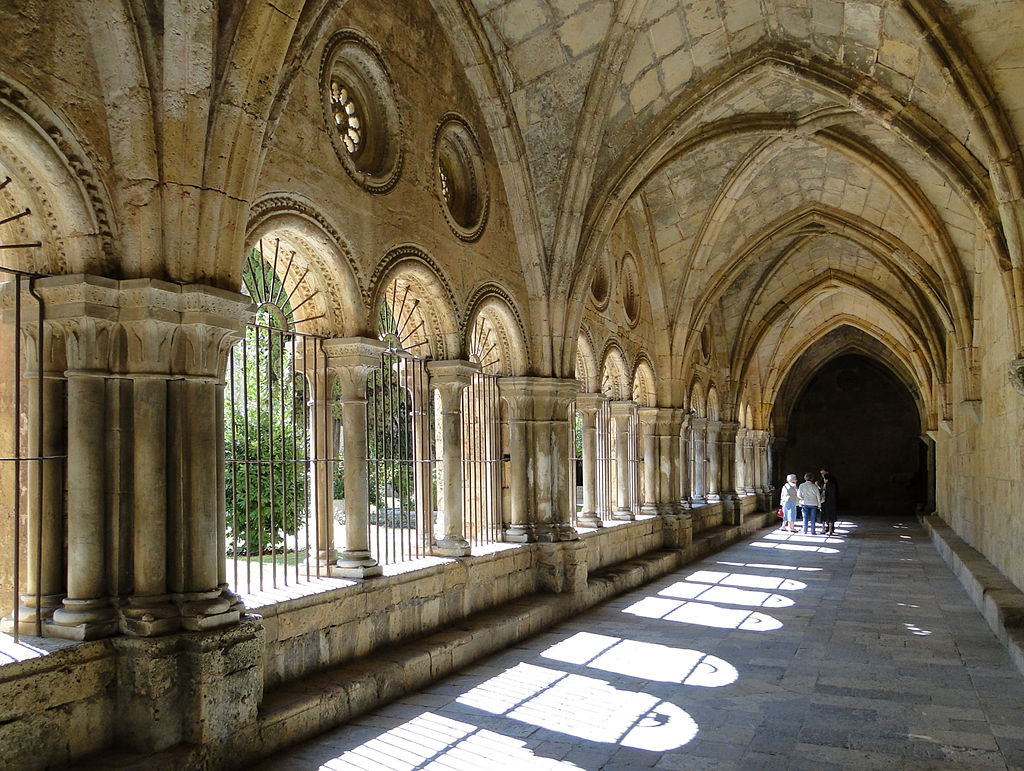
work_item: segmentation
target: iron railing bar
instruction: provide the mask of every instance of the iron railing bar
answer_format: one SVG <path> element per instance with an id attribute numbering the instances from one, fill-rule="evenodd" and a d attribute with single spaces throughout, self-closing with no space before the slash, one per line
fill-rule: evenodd
<path id="1" fill-rule="evenodd" d="M 16 276 L 15 281 L 15 321 L 13 329 L 14 341 L 14 385 L 13 436 L 15 461 L 13 468 L 14 481 L 13 556 L 13 609 L 12 613 L 14 642 L 18 644 L 20 640 L 20 600 L 21 578 L 20 574 L 21 538 L 20 530 L 21 508 L 21 486 L 20 482 L 21 460 L 21 434 L 20 430 L 21 408 L 21 290 L 22 276 Z M 40 329 L 38 334 L 42 336 L 44 330 Z"/>
<path id="2" fill-rule="evenodd" d="M 44 308 L 44 300 L 35 287 L 35 278 L 29 278 L 28 291 L 37 301 L 37 348 L 36 353 L 38 382 L 36 391 L 37 403 L 37 461 L 38 467 L 36 497 L 39 514 L 35 519 L 36 531 L 35 579 L 36 595 L 35 631 L 37 636 L 42 636 L 41 598 L 42 592 L 43 517 L 44 479 L 47 464 L 43 462 L 45 446 L 45 404 L 44 391 L 45 383 L 43 362 L 45 361 Z"/>

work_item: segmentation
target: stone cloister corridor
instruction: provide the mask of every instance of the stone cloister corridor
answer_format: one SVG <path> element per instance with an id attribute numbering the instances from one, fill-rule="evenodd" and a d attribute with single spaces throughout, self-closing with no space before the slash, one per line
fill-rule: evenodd
<path id="1" fill-rule="evenodd" d="M 1024 0 L 0 0 L 0 573 L 0 768 L 103 767 L 215 769 L 245 768 L 347 724 L 362 732 L 383 708 L 499 657 L 629 602 L 679 602 L 680 629 L 747 610 L 656 593 L 736 549 L 769 551 L 762 564 L 790 552 L 770 534 L 786 474 L 834 470 L 840 509 L 858 528 L 837 552 L 788 550 L 822 571 L 783 608 L 758 608 L 750 618 L 781 618 L 794 681 L 811 690 L 801 660 L 820 661 L 815 617 L 851 657 L 863 640 L 827 609 L 841 586 L 863 589 L 887 570 L 918 579 L 858 544 L 903 548 L 870 514 L 905 522 L 915 558 L 945 587 L 953 575 L 988 628 L 965 633 L 1024 670 Z M 876 747 L 887 762 L 1020 764 L 1019 749 L 981 691 L 972 705 L 942 702 L 951 678 L 986 677 L 939 623 L 934 592 L 913 608 L 887 604 L 875 640 L 897 673 L 891 701 L 926 695 L 949 707 L 934 723 L 903 714 Z M 677 705 L 660 717 L 696 727 L 683 751 L 700 750 L 716 726 L 729 736 L 707 762 L 775 757 L 827 764 L 865 737 L 828 730 L 813 712 L 819 701 L 866 716 L 835 692 L 794 695 L 790 745 L 759 733 L 770 671 L 726 647 L 703 651 L 737 670 L 734 711 Z M 559 719 L 538 712 L 533 724 L 488 712 L 510 742 L 538 730 L 535 757 L 551 757 Z M 578 720 L 580 749 L 618 763 Z M 667 641 L 618 633 L 625 648 Z M 904 660 L 913 649 L 934 653 L 940 663 Z M 846 571 L 823 583 L 829 557 Z M 596 678 L 574 663 L 573 685 Z M 528 698 L 558 701 L 561 687 Z"/>
<path id="2" fill-rule="evenodd" d="M 255 766 L 260 771 L 306 771 L 317 768 L 374 771 L 522 769 L 847 769 L 1024 768 L 1024 682 L 914 518 L 859 516 L 842 520 L 835 537 L 792 535 L 771 527 L 656 581 L 603 604 L 405 698 Z"/>

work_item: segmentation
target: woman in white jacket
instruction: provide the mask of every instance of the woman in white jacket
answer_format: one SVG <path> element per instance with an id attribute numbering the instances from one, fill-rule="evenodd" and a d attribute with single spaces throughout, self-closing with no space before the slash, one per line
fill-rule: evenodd
<path id="1" fill-rule="evenodd" d="M 803 533 L 808 534 L 808 525 L 810 525 L 810 534 L 816 534 L 817 516 L 821 501 L 821 490 L 814 481 L 816 475 L 812 472 L 807 472 L 804 476 L 806 481 L 798 487 L 798 498 L 803 512 Z"/>
<path id="2" fill-rule="evenodd" d="M 782 530 L 795 533 L 796 509 L 798 502 L 798 477 L 794 474 L 789 474 L 786 481 L 781 490 L 780 499 L 780 503 L 783 513 L 783 523 Z"/>

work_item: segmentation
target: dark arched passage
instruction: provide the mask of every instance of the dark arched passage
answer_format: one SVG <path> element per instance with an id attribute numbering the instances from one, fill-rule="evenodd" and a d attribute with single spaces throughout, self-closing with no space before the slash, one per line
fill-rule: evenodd
<path id="1" fill-rule="evenodd" d="M 859 354 L 846 354 L 830 360 L 812 377 L 795 401 L 789 415 L 787 443 L 781 455 L 781 474 L 795 473 L 802 478 L 804 472 L 828 468 L 840 481 L 840 507 L 862 514 L 905 514 L 913 512 L 916 504 L 926 500 L 927 468 L 921 448 L 921 428 L 919 415 L 911 395 L 904 384 L 883 364 Z"/>

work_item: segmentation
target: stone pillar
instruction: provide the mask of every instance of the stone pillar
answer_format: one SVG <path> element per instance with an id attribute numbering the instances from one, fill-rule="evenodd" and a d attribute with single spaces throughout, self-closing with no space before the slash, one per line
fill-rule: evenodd
<path id="1" fill-rule="evenodd" d="M 132 517 L 132 591 L 121 611 L 122 632 L 137 636 L 156 636 L 174 631 L 180 627 L 179 612 L 169 593 L 167 553 L 168 539 L 168 391 L 174 341 L 180 322 L 180 286 L 149 279 L 121 281 L 122 295 L 121 319 L 126 341 L 124 371 L 132 383 L 132 474 L 134 491 Z M 223 527 L 219 533 L 221 540 L 224 535 Z"/>
<path id="2" fill-rule="evenodd" d="M 720 461 L 718 481 L 719 485 L 718 492 L 719 498 L 725 506 L 724 517 L 727 523 L 736 524 L 741 524 L 740 497 L 736 488 L 736 470 L 734 464 L 734 460 L 736 453 L 736 442 L 739 423 L 732 421 L 721 421 L 716 427 L 718 454 Z"/>
<path id="3" fill-rule="evenodd" d="M 596 510 L 597 456 L 597 436 L 596 423 L 597 415 L 607 398 L 600 394 L 587 393 L 578 395 L 576 399 L 576 410 L 581 414 L 582 432 L 583 506 L 583 510 L 577 518 L 578 526 L 598 528 L 604 525 Z"/>
<path id="4" fill-rule="evenodd" d="M 510 524 L 505 533 L 505 541 L 523 543 L 537 541 L 536 525 L 531 519 L 530 503 L 529 418 L 531 407 L 531 399 L 526 395 L 518 392 L 511 386 L 499 381 L 500 393 L 507 405 L 509 432 L 509 462 Z"/>
<path id="5" fill-rule="evenodd" d="M 741 454 L 743 460 L 742 475 L 742 493 L 745 495 L 752 495 L 757 494 L 755 456 L 754 452 L 755 442 L 755 432 L 749 429 L 742 429 L 742 439 L 740 440 Z"/>
<path id="6" fill-rule="evenodd" d="M 337 562 L 337 553 L 334 542 L 333 499 L 333 465 L 328 459 L 334 457 L 332 429 L 333 425 L 331 409 L 333 400 L 331 375 L 326 360 L 313 350 L 313 345 L 304 346 L 302 351 L 296 351 L 294 371 L 303 373 L 309 397 L 307 401 L 309 440 L 313 460 L 310 477 L 310 505 L 309 518 L 314 526 L 314 552 L 308 560 L 315 567 L 318 575 L 330 575 Z"/>
<path id="7" fill-rule="evenodd" d="M 381 364 L 381 355 L 385 348 L 384 342 L 366 338 L 347 338 L 324 341 L 324 351 L 328 358 L 328 366 L 338 378 L 342 408 L 344 473 L 346 509 L 346 547 L 338 559 L 334 575 L 353 578 L 365 578 L 382 574 L 382 568 L 370 553 L 368 534 L 369 509 L 367 458 L 367 410 L 366 387 L 369 374 Z"/>
<path id="8" fill-rule="evenodd" d="M 116 281 L 94 276 L 64 276 L 39 284 L 47 298 L 47 316 L 61 327 L 66 346 L 67 364 L 68 433 L 67 484 L 67 594 L 61 607 L 54 612 L 46 634 L 85 641 L 117 632 L 118 622 L 110 598 L 108 541 L 109 531 L 105 497 L 108 478 L 106 436 L 107 401 L 106 387 L 110 372 L 112 338 L 116 335 L 118 294 Z"/>
<path id="9" fill-rule="evenodd" d="M 38 300 L 27 291 L 28 281 L 7 283 L 3 288 L 4 324 L 20 325 L 24 367 L 22 371 L 21 416 L 13 415 L 12 441 L 19 430 L 24 415 L 24 446 L 26 456 L 46 459 L 28 463 L 23 477 L 27 508 L 23 536 L 26 547 L 20 578 L 22 588 L 17 615 L 17 632 L 41 637 L 44 624 L 63 603 L 66 580 L 64 537 L 64 490 L 66 439 L 65 428 L 65 347 L 60 326 L 45 320 L 40 329 Z M 14 615 L 0 622 L 0 631 L 14 632 Z M 20 317 L 16 309 L 16 289 L 22 288 Z"/>
<path id="10" fill-rule="evenodd" d="M 615 429 L 616 445 L 615 463 L 616 477 L 616 507 L 612 515 L 612 519 L 622 521 L 630 521 L 636 518 L 630 507 L 629 492 L 629 480 L 630 476 L 629 461 L 630 438 L 629 425 L 636 408 L 636 403 L 631 401 L 612 401 L 611 406 L 611 413 Z"/>
<path id="11" fill-rule="evenodd" d="M 645 407 L 637 410 L 639 422 L 643 428 L 644 466 L 644 495 L 640 513 L 647 515 L 653 515 L 664 512 L 668 483 L 662 479 L 662 446 L 660 433 L 657 425 L 660 412 L 659 408 Z"/>
<path id="12" fill-rule="evenodd" d="M 690 429 L 691 433 L 692 454 L 692 494 L 691 505 L 704 505 L 707 501 L 707 490 L 706 486 L 707 474 L 707 460 L 706 456 L 707 446 L 707 419 L 694 417 L 691 421 Z"/>
<path id="13" fill-rule="evenodd" d="M 578 381 L 543 378 L 515 377 L 499 379 L 500 393 L 509 406 L 511 448 L 512 524 L 506 540 L 570 541 L 579 537 L 570 522 L 572 504 L 569 492 L 573 489 L 570 462 L 571 432 L 569 409 L 579 387 Z M 525 502 L 526 512 L 519 508 Z"/>
<path id="14" fill-rule="evenodd" d="M 687 511 L 691 506 L 690 436 L 689 438 L 691 416 L 683 412 L 680 419 L 679 430 L 675 438 L 676 449 L 675 453 L 677 460 L 674 479 L 671 483 L 681 507 Z"/>
<path id="15" fill-rule="evenodd" d="M 717 503 L 721 501 L 719 491 L 721 482 L 722 456 L 721 447 L 719 442 L 720 422 L 715 420 L 707 420 L 705 445 L 707 455 L 706 474 L 707 493 L 706 500 L 710 503 Z M 728 468 L 733 469 L 732 455 L 729 454 Z M 733 448 L 729 448 L 730 454 Z"/>
<path id="16" fill-rule="evenodd" d="M 228 589 L 225 546 L 224 453 L 223 409 L 225 368 L 232 346 L 242 337 L 253 308 L 248 296 L 208 286 L 186 285 L 180 287 L 181 326 L 175 339 L 174 365 L 168 391 L 168 553 L 172 556 L 167 578 L 173 601 L 178 605 L 182 627 L 188 630 L 210 630 L 238 622 L 242 608 L 239 599 Z"/>
<path id="17" fill-rule="evenodd" d="M 443 538 L 433 546 L 433 554 L 454 557 L 470 555 L 470 545 L 465 537 L 463 515 L 462 440 L 462 396 L 465 389 L 472 381 L 473 374 L 479 371 L 479 365 L 466 361 L 430 361 L 427 365 L 432 387 L 436 389 L 440 397 L 441 439 L 442 456 L 440 473 L 444 480 L 441 508 L 443 519 Z"/>

